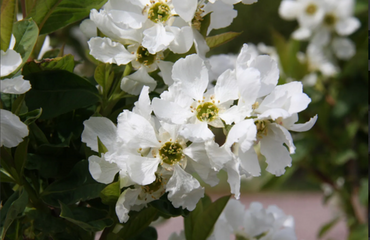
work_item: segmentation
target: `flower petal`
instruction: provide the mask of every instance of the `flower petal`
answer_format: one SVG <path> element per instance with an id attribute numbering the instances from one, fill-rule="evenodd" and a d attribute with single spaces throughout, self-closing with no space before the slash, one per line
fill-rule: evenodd
<path id="1" fill-rule="evenodd" d="M 24 80 L 22 75 L 19 75 L 19 76 L 9 79 L 0 80 L 0 91 L 1 93 L 16 94 L 22 94 L 26 92 L 31 89 L 31 85 L 29 81 L 28 80 Z"/>
<path id="2" fill-rule="evenodd" d="M 288 129 L 292 131 L 301 132 L 307 131 L 311 129 L 316 122 L 318 117 L 316 114 L 314 117 L 310 118 L 311 119 L 307 122 L 303 124 L 298 124 L 290 125 Z M 283 123 L 284 125 L 284 121 L 283 119 Z"/>
<path id="3" fill-rule="evenodd" d="M 106 184 L 113 182 L 115 176 L 120 170 L 116 164 L 106 161 L 104 157 L 100 157 L 93 155 L 91 156 L 90 156 L 88 160 L 89 162 L 89 171 L 92 177 L 98 182 Z"/>
<path id="4" fill-rule="evenodd" d="M 113 122 L 107 118 L 103 117 L 90 117 L 88 120 L 84 121 L 84 129 L 81 136 L 81 141 L 83 142 L 94 151 L 98 152 L 98 145 L 97 136 L 109 151 L 112 151 L 114 145 L 116 141 L 116 135 L 117 137 L 116 131 L 117 129 Z"/>
<path id="5" fill-rule="evenodd" d="M 154 54 L 158 52 L 166 49 L 174 39 L 175 35 L 171 32 L 167 31 L 165 27 L 161 24 L 155 24 L 154 26 L 145 30 L 144 30 L 143 34 L 144 36 L 142 42 L 142 46 L 146 48 L 151 54 Z"/>
<path id="6" fill-rule="evenodd" d="M 193 124 L 184 124 L 182 129 L 178 133 L 183 136 L 185 138 L 193 142 L 201 142 L 212 139 L 214 135 L 210 129 L 209 130 L 208 125 L 206 122 L 204 122 Z"/>
<path id="7" fill-rule="evenodd" d="M 11 112 L 6 110 L 0 109 L 0 128 L 1 132 L 0 137 L 0 146 L 4 146 L 9 148 L 17 146 L 18 144 L 22 142 L 24 137 L 28 136 L 29 131 L 27 125 L 20 121 L 19 117 Z"/>
<path id="8" fill-rule="evenodd" d="M 169 192 L 168 198 L 176 208 L 181 207 L 188 209 L 190 211 L 194 210 L 198 202 L 204 195 L 204 188 L 200 186 L 200 184 L 193 176 L 186 172 L 176 163 L 174 166 L 174 172 L 172 176 L 168 182 L 166 187 L 166 191 Z"/>
<path id="9" fill-rule="evenodd" d="M 22 58 L 20 54 L 15 51 L 11 49 L 8 49 L 5 53 L 2 49 L 1 52 L 0 73 L 0 77 L 6 76 L 10 74 L 18 68 L 22 63 Z"/>
<path id="10" fill-rule="evenodd" d="M 149 75 L 144 67 L 141 67 L 134 73 L 125 77 L 121 80 L 121 84 L 120 86 L 122 90 L 133 95 L 139 95 L 143 87 L 143 86 L 147 86 L 150 88 L 150 92 L 154 90 L 157 84 L 157 82 Z"/>
<path id="11" fill-rule="evenodd" d="M 94 37 L 89 40 L 88 43 L 90 50 L 90 54 L 95 58 L 105 63 L 114 63 L 118 65 L 123 65 L 128 63 L 135 59 L 135 55 L 127 51 L 125 47 L 121 44 L 117 42 L 112 42 L 111 38 L 106 38 Z"/>
<path id="12" fill-rule="evenodd" d="M 147 185 L 155 181 L 156 178 L 155 173 L 157 171 L 160 160 L 155 158 L 151 158 L 138 156 L 131 155 L 130 157 L 129 155 L 129 161 L 127 161 L 127 167 L 128 173 L 131 179 L 138 184 L 143 185 Z"/>
<path id="13" fill-rule="evenodd" d="M 194 18 L 195 12 L 197 8 L 198 2 L 197 0 L 189 0 L 185 1 L 181 0 L 172 0 L 172 2 L 174 6 L 176 12 L 181 18 L 187 22 L 189 22 Z"/>

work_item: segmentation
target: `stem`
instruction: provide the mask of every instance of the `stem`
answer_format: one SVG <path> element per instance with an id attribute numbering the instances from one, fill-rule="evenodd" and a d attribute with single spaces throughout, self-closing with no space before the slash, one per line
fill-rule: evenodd
<path id="1" fill-rule="evenodd" d="M 26 11 L 26 7 L 25 0 L 21 0 L 21 7 L 22 11 L 23 19 L 25 19 L 27 14 Z"/>

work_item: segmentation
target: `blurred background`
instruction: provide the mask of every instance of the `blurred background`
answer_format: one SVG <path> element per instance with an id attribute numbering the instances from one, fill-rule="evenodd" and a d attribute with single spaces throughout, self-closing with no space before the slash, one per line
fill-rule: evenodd
<path id="1" fill-rule="evenodd" d="M 315 115 L 319 116 L 317 123 L 309 132 L 293 134 L 294 142 L 297 148 L 296 154 L 292 155 L 293 163 L 283 176 L 276 177 L 264 171 L 266 164 L 261 158 L 262 177 L 243 180 L 241 188 L 241 199 L 247 208 L 252 201 L 261 201 L 265 207 L 272 204 L 276 205 L 295 218 L 298 239 L 312 240 L 310 239 L 361 240 L 367 235 L 368 211 L 368 130 L 368 66 L 365 61 L 368 57 L 368 2 L 364 0 L 356 0 L 355 15 L 361 22 L 361 28 L 349 37 L 356 43 L 356 55 L 349 60 L 336 62 L 342 71 L 336 76 L 329 78 L 319 77 L 315 85 L 305 87 L 303 91 L 311 97 L 312 102 L 300 117 L 300 122 L 305 122 Z M 252 43 L 256 45 L 263 43 L 267 46 L 275 46 L 277 37 L 291 43 L 290 36 L 297 26 L 297 21 L 285 21 L 279 17 L 278 10 L 281 0 L 259 0 L 257 4 L 249 5 L 238 4 L 235 7 L 239 14 L 230 27 L 219 30 L 213 30 L 209 35 L 215 35 L 225 32 L 242 32 L 237 38 L 226 44 L 211 50 L 207 56 L 218 54 L 238 53 L 244 43 Z M 50 50 L 45 53 L 44 58 L 73 53 L 78 64 L 75 71 L 92 80 L 96 62 L 88 55 L 87 40 L 79 29 L 79 22 L 50 35 Z M 171 232 L 182 229 L 182 219 L 174 218 L 158 224 L 159 239 L 167 239 Z M 225 173 L 219 172 L 220 183 L 216 188 L 207 187 L 207 193 L 214 199 L 227 194 L 229 190 Z M 301 82 L 303 73 L 285 71 L 278 84 L 281 84 L 293 79 Z M 308 42 L 295 43 L 298 51 L 305 51 Z"/>

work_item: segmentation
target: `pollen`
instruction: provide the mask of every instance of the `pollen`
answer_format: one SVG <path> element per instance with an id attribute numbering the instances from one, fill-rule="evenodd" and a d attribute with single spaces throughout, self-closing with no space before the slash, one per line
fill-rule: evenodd
<path id="1" fill-rule="evenodd" d="M 336 23 L 337 19 L 335 15 L 333 14 L 326 14 L 324 18 L 324 23 L 329 26 L 333 26 Z"/>
<path id="2" fill-rule="evenodd" d="M 159 150 L 159 155 L 163 162 L 168 163 L 166 164 L 172 165 L 175 163 L 180 161 L 183 157 L 183 149 L 181 145 L 179 143 L 169 141 L 171 142 L 167 142 L 164 144 L 162 146 Z"/>
<path id="3" fill-rule="evenodd" d="M 156 59 L 156 55 L 154 54 L 150 54 L 148 50 L 145 48 L 141 46 L 140 46 L 137 51 L 136 56 L 136 60 L 140 63 L 146 65 L 150 65 L 154 63 Z"/>
<path id="4" fill-rule="evenodd" d="M 212 102 L 207 102 L 200 104 L 197 108 L 197 118 L 201 121 L 209 122 L 215 120 L 218 115 L 219 110 L 217 106 Z"/>
<path id="5" fill-rule="evenodd" d="M 170 8 L 167 4 L 159 2 L 156 3 L 152 2 L 153 5 L 150 8 L 148 12 L 148 18 L 152 21 L 156 23 L 161 22 L 165 22 L 170 18 L 171 14 L 171 10 Z"/>
<path id="6" fill-rule="evenodd" d="M 305 11 L 308 15 L 314 15 L 317 11 L 317 5 L 313 4 L 309 4 L 306 8 Z"/>
<path id="7" fill-rule="evenodd" d="M 259 120 L 255 122 L 255 123 L 257 130 L 257 134 L 259 138 L 260 136 L 260 138 L 267 135 L 268 130 L 267 125 L 267 121 L 265 120 Z"/>

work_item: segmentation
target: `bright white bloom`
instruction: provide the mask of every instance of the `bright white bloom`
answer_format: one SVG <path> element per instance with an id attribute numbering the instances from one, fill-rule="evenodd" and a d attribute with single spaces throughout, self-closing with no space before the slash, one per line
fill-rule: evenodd
<path id="1" fill-rule="evenodd" d="M 10 44 L 8 50 L 4 52 L 5 51 L 1 50 L 0 73 L 0 77 L 3 77 L 8 75 L 15 71 L 22 63 L 22 58 L 20 54 L 13 50 L 14 47 L 16 42 L 15 43 L 15 38 L 12 34 Z"/>
<path id="2" fill-rule="evenodd" d="M 226 71 L 218 78 L 215 88 L 205 91 L 209 83 L 208 71 L 202 59 L 196 55 L 191 55 L 179 60 L 173 65 L 172 77 L 175 82 L 166 92 L 162 93 L 161 98 L 157 98 L 153 99 L 153 108 L 154 112 L 159 119 L 175 124 L 184 124 L 180 132 L 181 135 L 193 142 L 202 142 L 213 138 L 213 134 L 208 127 L 208 125 L 219 128 L 225 127 L 221 120 L 228 117 L 228 113 L 226 111 L 238 96 L 237 88 L 237 84 L 231 70 Z"/>
<path id="3" fill-rule="evenodd" d="M 249 209 L 245 210 L 245 207 L 238 200 L 230 199 L 215 225 L 214 231 L 208 240 L 220 240 L 229 239 L 232 234 L 238 239 L 249 239 L 272 240 L 278 240 L 282 239 L 287 240 L 297 240 L 294 229 L 294 220 L 292 216 L 285 215 L 283 211 L 274 205 L 269 206 L 267 209 L 263 208 L 262 204 L 257 202 L 251 203 Z"/>
<path id="4" fill-rule="evenodd" d="M 24 137 L 28 136 L 28 128 L 24 123 L 20 121 L 19 117 L 14 114 L 11 112 L 6 110 L 0 109 L 0 121 L 1 129 L 0 146 L 4 146 L 9 148 L 17 146 L 20 142 L 22 142 Z"/>

